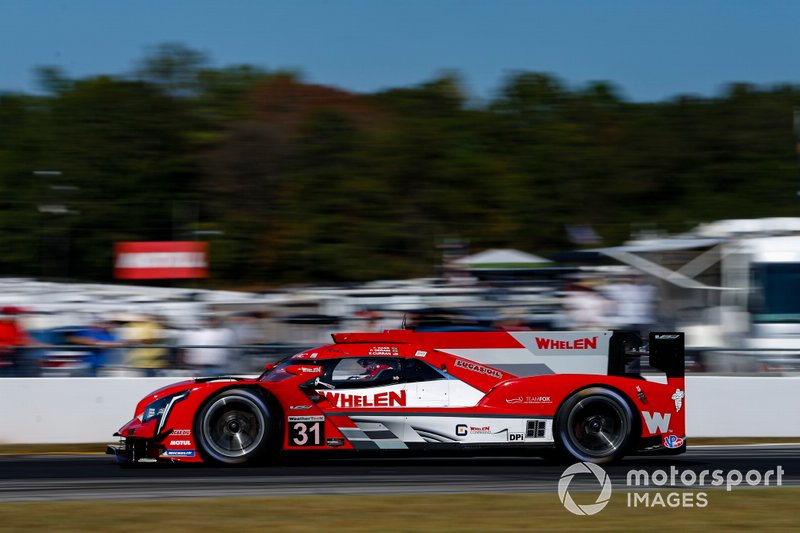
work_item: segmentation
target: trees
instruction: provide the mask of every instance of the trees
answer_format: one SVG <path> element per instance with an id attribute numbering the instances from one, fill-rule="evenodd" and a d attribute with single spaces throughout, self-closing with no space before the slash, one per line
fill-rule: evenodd
<path id="1" fill-rule="evenodd" d="M 104 76 L 73 80 L 54 68 L 40 70 L 45 95 L 0 94 L 0 247 L 0 274 L 109 279 L 112 243 L 119 240 L 162 240 L 195 238 L 197 230 L 214 230 L 211 283 L 269 283 L 360 280 L 435 274 L 438 261 L 437 245 L 446 238 L 471 242 L 473 247 L 515 247 L 542 254 L 571 249 L 565 225 L 589 224 L 610 244 L 625 240 L 636 227 L 655 224 L 675 231 L 712 218 L 795 215 L 798 178 L 791 119 L 800 94 L 796 87 L 761 88 L 739 84 L 715 98 L 678 97 L 661 103 L 626 103 L 615 86 L 600 82 L 573 89 L 549 74 L 522 72 L 508 76 L 495 99 L 480 105 L 469 100 L 456 74 L 448 73 L 423 84 L 363 95 L 303 82 L 299 73 L 275 72 L 244 65 L 212 69 L 204 55 L 176 44 L 156 48 L 132 77 Z M 40 209 L 47 205 L 65 205 L 73 215 Z M 34 170 L 60 170 L 60 176 L 35 176 Z"/>

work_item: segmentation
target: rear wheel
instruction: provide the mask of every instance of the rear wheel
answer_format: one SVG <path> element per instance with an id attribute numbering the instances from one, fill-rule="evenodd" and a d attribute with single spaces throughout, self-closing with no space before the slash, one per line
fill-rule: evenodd
<path id="1" fill-rule="evenodd" d="M 575 460 L 596 463 L 606 463 L 621 458 L 627 450 L 633 429 L 633 414 L 627 402 L 620 394 L 602 387 L 592 387 L 578 392 L 567 399 L 558 411 L 555 422 L 554 435 L 560 451 Z"/>
<path id="2" fill-rule="evenodd" d="M 204 458 L 215 462 L 227 464 L 251 464 L 265 458 L 266 454 L 277 439 L 273 415 L 265 401 L 253 391 L 242 389 L 231 389 L 214 396 L 200 411 L 195 422 L 195 430 L 198 446 Z"/>

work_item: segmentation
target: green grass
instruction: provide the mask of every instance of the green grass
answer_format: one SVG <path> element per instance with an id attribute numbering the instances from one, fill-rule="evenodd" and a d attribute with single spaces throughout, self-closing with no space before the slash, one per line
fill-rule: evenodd
<path id="1" fill-rule="evenodd" d="M 708 506 L 704 508 L 627 508 L 625 493 L 615 492 L 608 507 L 595 516 L 573 516 L 562 507 L 556 494 L 435 495 L 395 496 L 309 496 L 141 501 L 111 501 L 12 503 L 0 504 L 0 531 L 104 531 L 137 532 L 151 528 L 161 531 L 271 531 L 327 531 L 380 532 L 405 531 L 431 532 L 496 531 L 571 531 L 582 529 L 597 531 L 670 531 L 701 530 L 705 533 L 720 531 L 783 531 L 797 528 L 797 503 L 800 499 L 800 489 L 746 489 L 728 492 L 717 490 L 707 492 Z"/>
<path id="2" fill-rule="evenodd" d="M 0 445 L 0 454 L 25 454 L 48 453 L 104 453 L 106 449 L 107 444 L 93 443 L 80 443 L 76 444 L 6 444 Z"/>

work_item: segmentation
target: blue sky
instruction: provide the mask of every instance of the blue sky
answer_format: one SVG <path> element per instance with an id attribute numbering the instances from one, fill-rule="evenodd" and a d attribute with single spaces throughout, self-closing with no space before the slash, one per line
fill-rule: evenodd
<path id="1" fill-rule="evenodd" d="M 419 84 L 446 70 L 459 72 L 471 97 L 491 98 L 510 71 L 548 71 L 574 87 L 596 79 L 613 82 L 627 100 L 657 101 L 679 94 L 715 95 L 728 82 L 741 81 L 759 84 L 800 83 L 800 2 L 768 0 L 673 0 L 665 3 L 643 0 L 551 0 L 280 0 L 0 0 L 0 91 L 36 91 L 33 68 L 44 65 L 59 66 L 71 77 L 130 72 L 149 47 L 165 42 L 179 42 L 206 53 L 214 66 L 248 63 L 269 69 L 290 68 L 303 72 L 305 80 L 361 92 Z"/>

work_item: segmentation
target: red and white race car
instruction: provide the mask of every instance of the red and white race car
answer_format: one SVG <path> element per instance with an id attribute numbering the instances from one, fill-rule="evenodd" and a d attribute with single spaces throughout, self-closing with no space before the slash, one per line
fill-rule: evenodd
<path id="1" fill-rule="evenodd" d="M 470 450 L 480 453 L 493 449 L 546 455 L 554 450 L 570 459 L 603 463 L 631 454 L 652 453 L 677 454 L 685 452 L 684 334 L 669 332 L 649 334 L 649 353 L 642 350 L 640 337 L 629 332 L 595 331 L 544 332 L 520 331 L 429 333 L 401 330 L 378 333 L 334 333 L 334 343 L 308 350 L 271 365 L 259 378 L 201 378 L 177 383 L 153 392 L 137 404 L 134 418 L 116 433 L 123 441 L 107 450 L 124 463 L 143 459 L 231 464 L 255 463 L 292 451 L 329 451 Z M 642 377 L 639 360 L 646 354 L 648 367 L 661 375 Z"/>

